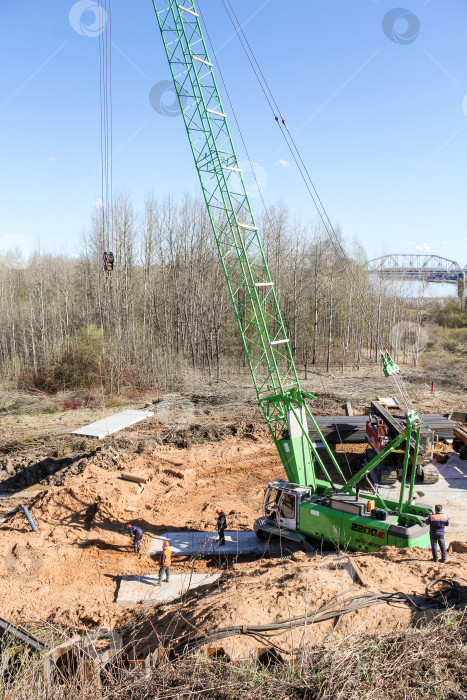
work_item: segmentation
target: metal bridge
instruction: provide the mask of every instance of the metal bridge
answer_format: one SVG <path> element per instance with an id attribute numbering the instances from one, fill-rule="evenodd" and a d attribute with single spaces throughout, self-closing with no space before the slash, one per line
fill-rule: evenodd
<path id="1" fill-rule="evenodd" d="M 464 282 L 467 274 L 467 267 L 462 269 L 457 262 L 435 255 L 405 254 L 392 254 L 368 261 L 368 268 L 370 272 L 377 273 L 385 277 L 390 277 L 402 279 L 423 280 L 421 281 L 458 284 L 460 280 Z"/>

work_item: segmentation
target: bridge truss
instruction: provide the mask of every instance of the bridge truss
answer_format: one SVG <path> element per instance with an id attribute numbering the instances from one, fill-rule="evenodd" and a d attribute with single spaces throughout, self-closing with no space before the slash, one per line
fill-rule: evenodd
<path id="1" fill-rule="evenodd" d="M 458 263 L 452 260 L 436 255 L 408 254 L 392 254 L 368 261 L 368 271 L 376 273 L 384 277 L 390 277 L 402 279 L 409 279 L 420 280 L 430 282 L 441 282 L 457 284 L 460 279 L 464 279 L 467 272 L 467 267 L 463 270 Z"/>

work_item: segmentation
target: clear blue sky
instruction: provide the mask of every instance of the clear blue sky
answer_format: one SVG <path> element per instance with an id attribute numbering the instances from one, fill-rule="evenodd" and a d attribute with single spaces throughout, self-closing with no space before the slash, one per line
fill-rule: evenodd
<path id="1" fill-rule="evenodd" d="M 347 239 L 361 242 L 371 258 L 387 252 L 434 252 L 467 265 L 467 81 L 466 0 L 403 0 L 405 13 L 397 20 L 386 14 L 396 6 L 388 0 L 294 0 L 231 0 L 240 19 L 306 161 L 331 218 L 341 226 Z M 94 203 L 101 197 L 100 159 L 99 38 L 78 33 L 70 24 L 71 0 L 34 1 L 2 0 L 0 7 L 0 208 L 0 253 L 15 242 L 26 250 L 40 242 L 41 250 L 78 252 L 82 230 L 89 225 Z M 181 117 L 167 117 L 155 112 L 148 99 L 152 86 L 170 77 L 151 0 L 112 0 L 112 24 L 114 192 L 125 186 L 139 208 L 148 189 L 162 196 L 169 192 L 200 191 Z M 304 221 L 316 218 L 313 206 L 295 169 L 274 122 L 219 0 L 200 1 L 216 49 L 252 159 L 260 165 L 266 201 L 284 200 Z M 93 21 L 92 11 L 82 15 L 82 27 Z M 236 144 L 240 160 L 245 157 L 237 137 Z"/>

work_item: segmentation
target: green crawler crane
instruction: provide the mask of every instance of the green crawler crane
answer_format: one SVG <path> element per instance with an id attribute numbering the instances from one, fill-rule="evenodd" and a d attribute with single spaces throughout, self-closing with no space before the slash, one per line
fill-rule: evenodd
<path id="1" fill-rule="evenodd" d="M 306 401 L 317 397 L 301 390 L 289 343 L 252 210 L 228 126 L 228 118 L 221 101 L 194 0 L 180 4 L 173 0 L 153 0 L 157 18 L 192 152 L 259 403 L 281 459 L 288 481 L 278 480 L 268 485 L 263 516 L 256 521 L 255 530 L 260 537 L 270 533 L 296 540 L 318 540 L 355 550 L 374 551 L 387 544 L 400 547 L 429 546 L 429 535 L 425 520 L 432 511 L 431 507 L 412 504 L 421 422 L 415 412 L 407 412 L 405 430 L 350 480 L 346 481 L 338 463 L 320 431 Z M 384 501 L 378 494 L 359 491 L 356 486 L 385 456 L 406 442 L 400 498 L 398 502 Z M 316 448 L 308 434 L 308 419 L 313 424 L 343 485 L 334 484 Z M 410 439 L 413 434 L 418 447 L 412 461 L 408 499 L 404 502 L 404 485 L 409 471 Z M 391 358 L 384 358 L 385 368 Z"/>

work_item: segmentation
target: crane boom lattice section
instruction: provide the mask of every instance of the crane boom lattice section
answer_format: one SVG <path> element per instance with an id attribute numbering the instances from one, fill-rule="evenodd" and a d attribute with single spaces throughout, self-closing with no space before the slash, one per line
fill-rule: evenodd
<path id="1" fill-rule="evenodd" d="M 288 340 L 262 246 L 229 130 L 227 117 L 218 92 L 212 65 L 203 36 L 194 2 L 189 0 L 181 6 L 172 0 L 157 2 L 153 1 L 161 33 L 212 226 L 258 398 L 273 435 L 277 438 L 287 424 L 282 396 L 302 396 Z"/>

